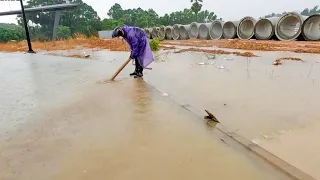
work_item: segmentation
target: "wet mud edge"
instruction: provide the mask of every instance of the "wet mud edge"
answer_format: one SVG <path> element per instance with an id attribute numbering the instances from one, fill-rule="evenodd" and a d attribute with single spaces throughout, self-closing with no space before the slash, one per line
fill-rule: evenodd
<path id="1" fill-rule="evenodd" d="M 277 168 L 292 178 L 298 180 L 316 180 L 315 178 L 311 176 L 292 165 L 266 150 L 265 149 L 249 140 L 234 132 L 229 132 L 226 127 L 217 126 L 215 122 L 207 121 L 207 124 L 218 129 L 220 131 L 227 136 L 232 139 L 239 143 L 247 149 L 252 152 L 259 157 L 263 159 L 263 160 Z M 203 117 L 204 112 L 202 114 L 195 108 L 188 104 L 183 103 L 182 101 L 175 98 L 171 95 L 167 96 L 167 97 L 178 104 L 183 108 L 189 111 L 198 116 Z M 148 81 L 144 80 L 147 84 L 153 88 L 161 93 L 162 93 L 162 91 L 148 82 Z"/>

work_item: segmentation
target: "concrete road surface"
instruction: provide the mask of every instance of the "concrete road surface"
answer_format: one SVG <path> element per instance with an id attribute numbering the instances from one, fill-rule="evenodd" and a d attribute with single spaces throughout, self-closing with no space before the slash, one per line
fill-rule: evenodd
<path id="1" fill-rule="evenodd" d="M 81 59 L 36 55 L 0 53 L 0 100 L 1 104 L 0 113 L 0 180 L 57 180 L 112 179 L 116 180 L 141 179 L 195 179 L 262 180 L 289 179 L 285 175 L 231 141 L 224 142 L 220 139 L 224 135 L 213 128 L 206 125 L 202 118 L 193 114 L 142 80 L 121 76 L 116 82 L 102 84 L 97 82 L 110 76 L 119 64 L 114 65 L 110 62 Z M 132 67 L 127 69 L 122 73 L 129 73 Z M 126 53 L 119 55 L 125 57 Z"/>

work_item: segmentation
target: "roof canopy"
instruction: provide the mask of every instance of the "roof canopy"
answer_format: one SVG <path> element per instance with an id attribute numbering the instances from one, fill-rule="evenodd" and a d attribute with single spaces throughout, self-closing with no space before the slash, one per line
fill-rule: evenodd
<path id="1" fill-rule="evenodd" d="M 49 11 L 55 11 L 59 10 L 72 9 L 77 7 L 81 5 L 79 4 L 75 4 L 69 3 L 71 4 L 60 4 L 44 6 L 34 7 L 30 8 L 26 8 L 24 9 L 25 13 L 32 12 Z M 0 16 L 10 15 L 21 14 L 22 14 L 22 11 L 20 10 L 16 10 L 12 11 L 0 12 Z"/>

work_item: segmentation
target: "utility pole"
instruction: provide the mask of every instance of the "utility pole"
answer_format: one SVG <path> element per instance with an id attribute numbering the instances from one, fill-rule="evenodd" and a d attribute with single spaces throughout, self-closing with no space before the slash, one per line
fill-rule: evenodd
<path id="1" fill-rule="evenodd" d="M 34 50 L 33 52 L 32 47 L 29 34 L 27 23 L 25 14 L 24 9 L 23 3 L 22 1 L 24 0 L 20 0 L 21 7 L 23 18 L 25 29 L 27 41 L 29 50 L 28 49 L 28 53 L 34 53 Z"/>

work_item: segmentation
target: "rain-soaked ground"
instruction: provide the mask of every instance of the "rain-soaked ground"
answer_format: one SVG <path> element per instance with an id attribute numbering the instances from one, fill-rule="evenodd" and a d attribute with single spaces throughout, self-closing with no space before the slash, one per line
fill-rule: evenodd
<path id="1" fill-rule="evenodd" d="M 96 82 L 110 76 L 127 58 L 128 52 L 115 52 L 86 50 L 86 54 L 91 54 L 91 59 L 65 58 L 41 55 L 10 54 L 4 53 L 0 54 L 1 95 L 0 146 L 1 150 L 0 169 L 0 178 L 15 179 L 26 177 L 33 179 L 85 179 L 92 176 L 91 171 L 99 178 L 111 177 L 115 179 L 148 179 L 156 177 L 160 179 L 175 177 L 208 179 L 214 177 L 222 179 L 266 179 L 285 178 L 259 161 L 247 158 L 246 152 L 233 147 L 228 147 L 213 135 L 203 123 L 202 119 L 181 108 L 178 104 L 188 104 L 201 111 L 207 109 L 214 113 L 221 122 L 221 126 L 238 133 L 260 145 L 281 158 L 315 177 L 320 178 L 318 170 L 320 160 L 317 154 L 320 148 L 317 138 L 319 130 L 317 107 L 319 107 L 319 55 L 299 54 L 287 52 L 253 52 L 262 57 L 250 58 L 226 55 L 219 55 L 212 60 L 202 53 L 183 53 L 179 54 L 158 52 L 157 61 L 151 65 L 152 70 L 145 70 L 145 83 L 127 77 L 134 68 L 129 65 L 119 76 L 120 81 L 112 84 L 97 84 Z M 282 57 L 301 57 L 305 62 L 293 61 L 285 61 L 279 66 L 272 66 L 274 60 Z M 160 96 L 163 92 L 170 96 Z M 160 92 L 151 87 L 157 88 Z"/>
<path id="2" fill-rule="evenodd" d="M 202 112 L 207 109 L 214 113 L 221 122 L 221 126 L 226 127 L 229 131 L 237 133 L 258 144 L 272 153 L 314 177 L 320 180 L 320 173 L 317 169 L 320 165 L 320 157 L 316 155 L 320 150 L 320 144 L 317 139 L 320 131 L 320 115 L 318 111 L 320 104 L 320 73 L 319 69 L 320 55 L 314 54 L 301 54 L 290 52 L 274 52 L 250 51 L 259 56 L 250 58 L 230 55 L 217 55 L 215 59 L 210 59 L 211 55 L 207 56 L 203 53 L 188 52 L 175 54 L 172 49 L 170 53 L 164 52 L 156 53 L 157 61 L 151 65 L 152 71 L 146 70 L 144 79 L 159 90 L 168 94 L 170 98 L 174 99 L 182 104 L 189 104 Z M 92 55 L 92 59 L 103 60 L 118 67 L 127 59 L 128 53 L 102 52 L 85 51 Z M 282 65 L 274 66 L 272 62 L 281 57 L 293 57 L 300 58 L 304 61 L 282 61 Z M 120 77 L 126 77 L 127 73 L 121 73 Z M 239 50 L 223 49 L 227 51 L 243 51 Z"/>
<path id="3" fill-rule="evenodd" d="M 226 139 L 222 133 L 211 127 L 207 126 L 202 118 L 183 108 L 176 102 L 141 79 L 133 79 L 126 76 L 133 68 L 126 68 L 115 83 L 99 83 L 109 77 L 121 63 L 128 53 L 104 52 L 95 52 L 91 59 L 81 59 L 17 53 L 0 53 L 0 76 L 1 80 L 0 93 L 0 180 L 48 180 L 52 179 L 67 180 L 96 179 L 223 179 L 245 179 L 250 180 L 289 179 L 283 173 L 267 164 L 230 139 Z M 154 75 L 149 71 L 146 75 L 151 80 Z M 161 76 L 154 79 L 161 82 Z M 178 68 L 177 73 L 181 72 Z"/>

